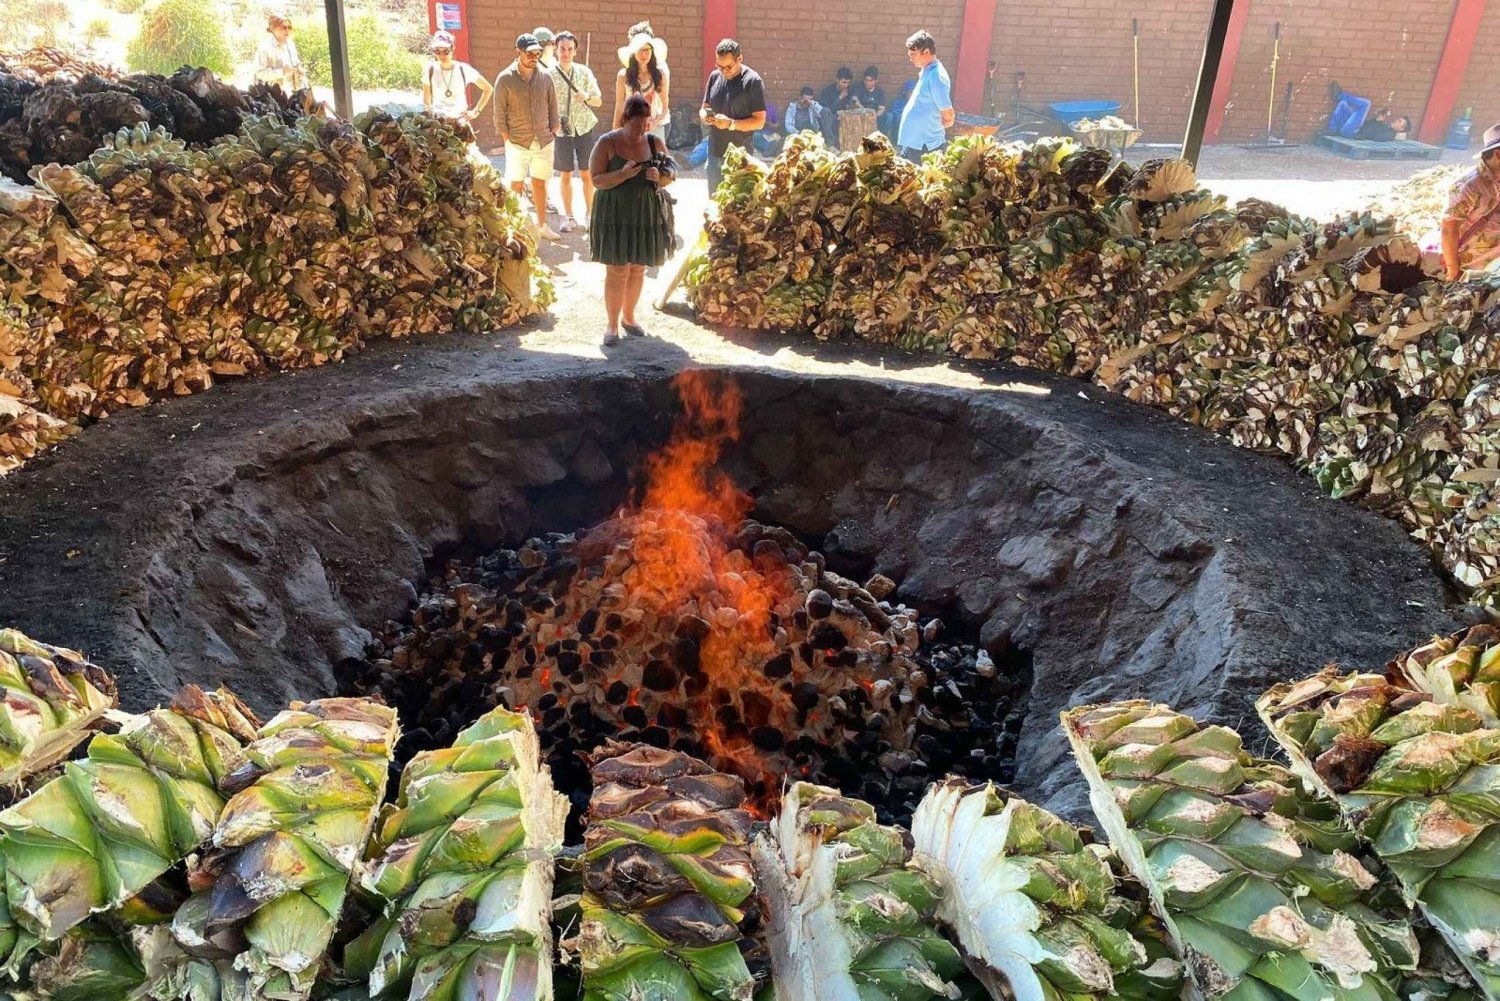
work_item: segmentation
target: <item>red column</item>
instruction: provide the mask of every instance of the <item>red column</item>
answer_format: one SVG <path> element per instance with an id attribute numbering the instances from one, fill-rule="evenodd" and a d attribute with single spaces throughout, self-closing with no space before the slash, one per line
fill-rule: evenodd
<path id="1" fill-rule="evenodd" d="M 997 0 L 966 0 L 953 85 L 953 97 L 956 110 L 978 113 L 984 110 L 982 106 L 987 66 L 990 56 Z"/>
<path id="2" fill-rule="evenodd" d="M 706 79 L 715 67 L 715 48 L 722 39 L 735 37 L 737 30 L 737 0 L 704 0 L 702 75 L 698 85 L 701 91 L 701 81 Z"/>
<path id="3" fill-rule="evenodd" d="M 1446 41 L 1433 81 L 1418 134 L 1422 142 L 1441 143 L 1454 113 L 1454 108 L 1473 48 L 1476 34 L 1484 13 L 1485 0 L 1456 0 Z"/>
<path id="4" fill-rule="evenodd" d="M 1234 78 L 1238 53 L 1250 14 L 1251 0 L 1236 0 L 1230 16 L 1230 21 L 1226 35 L 1218 74 L 1205 127 L 1205 140 L 1211 142 L 1217 140 L 1221 132 Z"/>

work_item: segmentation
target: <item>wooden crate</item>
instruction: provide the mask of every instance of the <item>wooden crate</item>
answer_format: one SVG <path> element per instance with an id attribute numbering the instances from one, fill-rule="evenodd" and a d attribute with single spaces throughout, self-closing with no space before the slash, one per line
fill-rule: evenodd
<path id="1" fill-rule="evenodd" d="M 1443 151 L 1438 147 L 1411 140 L 1380 141 L 1353 139 L 1340 136 L 1323 134 L 1317 137 L 1316 143 L 1345 158 L 1357 160 L 1405 160 L 1410 159 L 1439 160 Z"/>

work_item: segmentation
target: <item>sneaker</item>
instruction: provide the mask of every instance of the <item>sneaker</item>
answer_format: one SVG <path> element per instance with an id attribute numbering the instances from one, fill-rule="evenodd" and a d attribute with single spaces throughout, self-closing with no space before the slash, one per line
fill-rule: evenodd
<path id="1" fill-rule="evenodd" d="M 561 214 L 561 207 L 549 196 L 546 207 L 549 214 Z"/>
<path id="2" fill-rule="evenodd" d="M 580 232 L 589 232 L 590 228 L 591 220 L 585 218 L 577 220 L 577 225 Z"/>
<path id="3" fill-rule="evenodd" d="M 551 241 L 557 241 L 561 239 L 560 234 L 554 230 L 549 226 L 544 225 L 538 229 L 542 238 Z"/>
<path id="4" fill-rule="evenodd" d="M 561 221 L 557 232 L 564 234 L 574 232 L 576 225 L 572 218 L 565 216 Z"/>

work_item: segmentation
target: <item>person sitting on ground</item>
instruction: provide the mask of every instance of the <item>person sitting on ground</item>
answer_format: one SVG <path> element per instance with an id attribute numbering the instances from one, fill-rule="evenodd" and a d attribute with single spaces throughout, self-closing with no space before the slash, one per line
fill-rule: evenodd
<path id="1" fill-rule="evenodd" d="M 274 12 L 269 14 L 266 35 L 261 41 L 257 49 L 255 59 L 255 81 L 278 86 L 289 96 L 307 85 L 306 73 L 295 43 L 291 36 L 293 29 L 291 21 L 284 13 Z"/>
<path id="2" fill-rule="evenodd" d="M 875 111 L 878 117 L 886 112 L 888 106 L 885 92 L 879 84 L 880 73 L 878 67 L 870 64 L 864 71 L 862 85 L 853 89 L 853 97 L 861 107 Z"/>
<path id="3" fill-rule="evenodd" d="M 622 126 L 602 136 L 593 149 L 590 167 L 596 189 L 590 235 L 591 260 L 607 267 L 604 293 L 607 321 L 603 342 L 605 348 L 617 344 L 621 333 L 642 337 L 646 331 L 637 323 L 635 313 L 643 287 L 646 268 L 663 266 L 672 250 L 674 235 L 666 200 L 670 198 L 662 190 L 675 179 L 675 170 L 664 142 L 648 132 L 652 113 L 648 99 L 635 93 L 627 98 L 622 112 Z"/>
<path id="4" fill-rule="evenodd" d="M 810 86 L 803 86 L 798 99 L 790 103 L 783 124 L 785 133 L 789 136 L 805 130 L 826 135 L 827 127 L 827 111 L 814 97 L 814 89 Z"/>
<path id="5" fill-rule="evenodd" d="M 493 86 L 472 65 L 454 59 L 454 36 L 446 30 L 440 30 L 433 34 L 430 44 L 432 59 L 425 68 L 422 89 L 424 109 L 430 114 L 456 119 L 466 124 L 472 123 L 489 103 L 493 95 Z M 467 92 L 470 86 L 478 87 L 480 94 L 479 103 L 471 109 Z"/>
<path id="6" fill-rule="evenodd" d="M 836 116 L 838 112 L 859 106 L 853 88 L 853 77 L 851 69 L 844 65 L 837 69 L 834 83 L 824 87 L 818 96 L 820 105 Z"/>
<path id="7" fill-rule="evenodd" d="M 1485 132 L 1476 167 L 1457 182 L 1452 190 L 1448 207 L 1441 224 L 1441 254 L 1445 275 L 1450 280 L 1456 280 L 1466 271 L 1500 271 L 1500 123 Z"/>

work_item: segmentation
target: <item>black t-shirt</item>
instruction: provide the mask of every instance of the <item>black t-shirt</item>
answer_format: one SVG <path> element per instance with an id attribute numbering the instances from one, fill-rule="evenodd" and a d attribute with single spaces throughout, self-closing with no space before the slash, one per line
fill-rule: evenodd
<path id="1" fill-rule="evenodd" d="M 871 110 L 878 110 L 887 106 L 885 91 L 878 85 L 872 90 L 866 90 L 862 84 L 852 89 L 851 94 L 860 105 Z"/>
<path id="2" fill-rule="evenodd" d="M 849 91 L 841 96 L 838 91 L 837 84 L 831 84 L 824 87 L 818 100 L 822 106 L 836 113 L 841 111 L 848 110 L 857 106 L 857 97 L 852 85 Z"/>
<path id="3" fill-rule="evenodd" d="M 717 68 L 710 74 L 702 101 L 714 114 L 724 114 L 738 121 L 767 110 L 763 81 L 757 73 L 748 67 L 742 67 L 741 71 L 733 80 L 727 80 Z M 721 158 L 732 144 L 751 150 L 753 132 L 730 131 L 710 127 L 710 156 Z"/>

